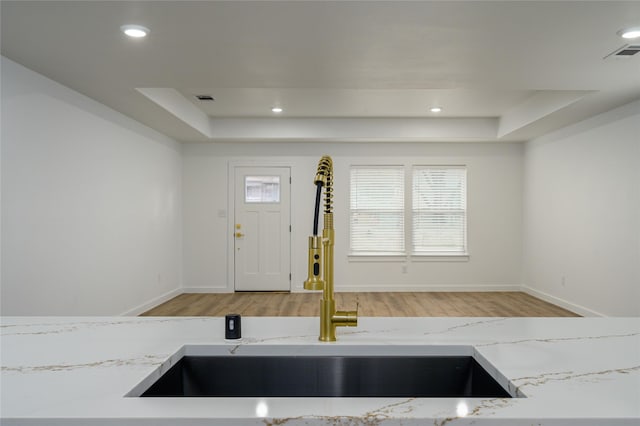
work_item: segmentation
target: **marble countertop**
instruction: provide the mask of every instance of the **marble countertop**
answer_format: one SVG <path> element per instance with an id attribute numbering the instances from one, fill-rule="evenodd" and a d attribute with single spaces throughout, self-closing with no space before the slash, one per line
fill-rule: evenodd
<path id="1" fill-rule="evenodd" d="M 247 317 L 242 318 L 243 338 L 241 342 L 224 342 L 224 318 L 202 317 L 68 317 L 3 317 L 1 321 L 0 423 L 4 426 L 119 425 L 396 425 L 640 425 L 640 318 L 360 318 L 358 328 L 339 329 L 337 343 L 317 342 L 319 318 Z M 287 352 L 289 346 L 323 353 L 359 350 L 374 351 L 378 348 L 447 353 L 449 349 L 468 350 L 496 368 L 512 393 L 523 394 L 524 398 L 147 398 L 126 397 L 149 376 L 175 358 L 186 346 L 194 350 L 216 350 L 240 355 L 253 350 Z"/>

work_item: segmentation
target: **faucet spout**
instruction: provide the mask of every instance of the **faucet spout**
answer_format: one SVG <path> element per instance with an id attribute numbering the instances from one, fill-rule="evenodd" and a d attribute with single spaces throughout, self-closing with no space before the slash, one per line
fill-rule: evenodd
<path id="1" fill-rule="evenodd" d="M 304 283 L 304 288 L 308 290 L 322 290 L 323 294 L 320 303 L 320 332 L 319 341 L 336 341 L 336 327 L 341 326 L 357 327 L 357 311 L 337 311 L 335 305 L 333 276 L 334 272 L 334 250 L 335 233 L 333 225 L 333 212 L 332 208 L 333 188 L 333 168 L 331 156 L 323 156 L 319 162 L 314 182 L 317 188 L 314 222 L 314 234 L 309 239 L 309 257 L 308 278 Z M 321 237 L 317 233 L 317 222 L 320 200 L 320 193 L 323 186 L 325 195 L 324 216 L 324 226 Z"/>

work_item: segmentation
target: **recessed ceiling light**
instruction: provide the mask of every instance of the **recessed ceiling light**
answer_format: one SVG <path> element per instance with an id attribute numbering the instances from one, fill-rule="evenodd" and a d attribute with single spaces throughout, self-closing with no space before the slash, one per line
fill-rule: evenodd
<path id="1" fill-rule="evenodd" d="M 617 32 L 618 35 L 625 39 L 631 39 L 640 38 L 640 27 L 635 27 L 631 28 L 623 29 Z"/>
<path id="2" fill-rule="evenodd" d="M 124 25 L 120 27 L 120 28 L 123 33 L 130 37 L 135 38 L 140 38 L 144 37 L 149 33 L 149 29 L 143 26 L 137 25 Z"/>
<path id="3" fill-rule="evenodd" d="M 431 107 L 429 112 L 436 113 L 442 112 L 442 108 L 440 107 Z"/>
<path id="4" fill-rule="evenodd" d="M 274 107 L 270 110 L 274 113 L 279 113 L 283 112 L 283 109 L 280 107 Z"/>

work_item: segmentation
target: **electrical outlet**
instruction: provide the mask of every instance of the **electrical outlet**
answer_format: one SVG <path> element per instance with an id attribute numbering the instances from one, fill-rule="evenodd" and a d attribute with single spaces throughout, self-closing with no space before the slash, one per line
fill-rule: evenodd
<path id="1" fill-rule="evenodd" d="M 406 274 L 408 271 L 408 265 L 402 265 L 401 270 L 403 274 Z"/>
<path id="2" fill-rule="evenodd" d="M 561 286 L 564 287 L 566 286 L 566 278 L 567 277 L 563 276 L 561 278 Z"/>

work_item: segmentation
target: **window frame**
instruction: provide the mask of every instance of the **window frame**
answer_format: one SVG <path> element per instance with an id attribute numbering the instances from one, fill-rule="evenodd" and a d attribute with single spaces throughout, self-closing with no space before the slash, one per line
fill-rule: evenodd
<path id="1" fill-rule="evenodd" d="M 348 252 L 350 257 L 361 257 L 372 258 L 376 257 L 389 258 L 402 258 L 406 257 L 407 248 L 406 231 L 406 215 L 407 207 L 405 193 L 406 195 L 406 169 L 404 164 L 385 164 L 383 165 L 351 165 L 349 168 L 349 189 L 348 212 L 349 240 Z M 352 186 L 352 171 L 356 169 L 377 169 L 381 170 L 385 169 L 400 170 L 402 171 L 403 184 L 404 188 L 403 195 L 402 217 L 403 221 L 403 239 L 402 243 L 403 247 L 401 252 L 391 251 L 387 252 L 381 251 L 355 251 L 352 249 L 353 245 L 352 225 L 351 223 L 353 210 L 351 206 L 352 200 L 351 196 Z"/>
<path id="2" fill-rule="evenodd" d="M 390 164 L 351 164 L 349 168 L 349 211 L 348 216 L 349 235 L 348 258 L 349 262 L 405 262 L 409 260 L 419 262 L 464 262 L 469 260 L 468 223 L 468 199 L 469 167 L 465 164 L 432 164 L 418 163 Z M 351 241 L 351 171 L 355 168 L 388 168 L 391 167 L 402 167 L 404 174 L 404 252 L 400 253 L 366 252 L 353 251 Z M 414 245 L 413 240 L 413 171 L 418 168 L 436 168 L 441 169 L 456 168 L 465 170 L 464 231 L 464 252 L 429 252 L 425 251 L 417 252 L 413 250 Z"/>
<path id="3" fill-rule="evenodd" d="M 409 167 L 410 169 L 409 173 L 411 178 L 410 187 L 408 194 L 410 197 L 411 211 L 409 216 L 411 221 L 408 231 L 410 234 L 410 255 L 414 257 L 451 257 L 468 256 L 468 170 L 466 165 L 432 165 L 414 164 Z M 417 210 L 414 204 L 413 195 L 414 172 L 421 169 L 442 170 L 451 170 L 455 169 L 464 171 L 464 197 L 463 202 L 464 208 L 460 209 L 463 214 L 463 227 L 462 231 L 463 251 L 416 251 L 415 248 L 413 223 L 414 213 Z M 443 212 L 447 210 L 440 210 Z"/>

